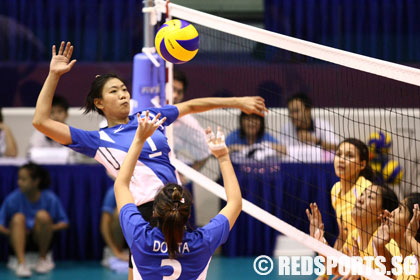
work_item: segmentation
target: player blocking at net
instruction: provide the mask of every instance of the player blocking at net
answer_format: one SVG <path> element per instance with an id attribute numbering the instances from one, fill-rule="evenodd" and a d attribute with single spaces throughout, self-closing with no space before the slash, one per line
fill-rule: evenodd
<path id="1" fill-rule="evenodd" d="M 142 216 L 134 203 L 133 197 L 129 189 L 129 185 L 140 153 L 145 142 L 167 118 L 159 119 L 160 113 L 150 121 L 148 110 L 142 119 L 138 114 L 138 127 L 130 148 L 115 182 L 114 188 L 117 205 L 120 214 L 120 223 L 127 243 L 132 251 L 134 279 L 176 279 L 205 279 L 211 257 L 217 247 L 226 242 L 230 230 L 233 226 L 242 209 L 242 200 L 240 188 L 229 156 L 229 151 L 225 144 L 223 133 L 218 129 L 216 138 L 209 127 L 206 131 L 209 149 L 218 160 L 222 173 L 227 199 L 227 204 L 206 226 L 190 232 L 184 231 L 191 210 L 192 198 L 188 191 L 179 185 L 171 183 L 167 184 L 159 191 L 154 200 L 153 213 L 153 218 L 156 222 L 156 226 L 152 227 Z"/>

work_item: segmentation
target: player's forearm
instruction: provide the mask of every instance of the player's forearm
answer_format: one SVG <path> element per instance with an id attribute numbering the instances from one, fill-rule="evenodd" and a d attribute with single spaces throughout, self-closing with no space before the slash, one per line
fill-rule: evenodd
<path id="1" fill-rule="evenodd" d="M 412 252 L 414 252 L 414 254 L 418 257 L 420 257 L 420 243 L 416 241 L 417 240 L 413 237 L 411 237 L 410 240 L 409 244 L 411 245 Z"/>
<path id="2" fill-rule="evenodd" d="M 52 101 L 60 76 L 54 73 L 49 73 L 45 81 L 37 100 L 34 117 L 33 118 L 33 126 L 38 129 L 42 125 L 44 121 L 50 118 L 50 114 L 52 105 Z"/>
<path id="3" fill-rule="evenodd" d="M 238 214 L 242 208 L 242 199 L 241 192 L 237 178 L 228 153 L 218 158 L 219 163 L 223 179 L 226 194 L 227 198 L 227 203 L 232 205 L 238 209 Z"/>
<path id="4" fill-rule="evenodd" d="M 12 133 L 8 127 L 9 126 L 4 125 L 3 129 L 5 133 L 5 137 L 6 145 L 5 155 L 9 157 L 16 157 L 18 152 L 17 145 Z"/>
<path id="5" fill-rule="evenodd" d="M 179 118 L 184 115 L 203 112 L 219 108 L 239 108 L 238 98 L 199 98 L 195 99 L 180 103 L 176 105 L 178 107 L 180 114 Z"/>

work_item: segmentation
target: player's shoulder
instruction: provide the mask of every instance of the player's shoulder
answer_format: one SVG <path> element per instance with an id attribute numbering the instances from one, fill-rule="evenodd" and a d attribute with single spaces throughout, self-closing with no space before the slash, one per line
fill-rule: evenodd
<path id="1" fill-rule="evenodd" d="M 339 181 L 335 183 L 332 188 L 331 191 L 332 194 L 336 195 L 339 190 L 340 190 L 341 186 L 341 185 L 340 181 Z"/>

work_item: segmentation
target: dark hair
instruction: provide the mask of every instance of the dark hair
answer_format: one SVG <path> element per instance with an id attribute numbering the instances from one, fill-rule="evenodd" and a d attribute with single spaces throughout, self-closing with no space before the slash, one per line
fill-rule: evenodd
<path id="1" fill-rule="evenodd" d="M 347 143 L 349 143 L 355 146 L 357 150 L 359 155 L 360 161 L 365 161 L 366 163 L 365 167 L 359 174 L 359 176 L 362 176 L 371 181 L 373 180 L 374 176 L 373 172 L 369 164 L 369 152 L 368 148 L 365 143 L 358 139 L 354 138 L 347 138 L 342 141 L 341 141 L 337 147 L 337 150 L 342 144 Z"/>
<path id="2" fill-rule="evenodd" d="M 50 184 L 50 176 L 48 171 L 44 168 L 34 163 L 30 162 L 20 167 L 19 170 L 24 169 L 28 171 L 31 178 L 33 180 L 39 179 L 38 189 L 41 190 L 48 188 Z"/>
<path id="3" fill-rule="evenodd" d="M 0 106 L 0 123 L 4 122 L 3 121 L 2 109 Z"/>
<path id="4" fill-rule="evenodd" d="M 311 109 L 313 104 L 312 105 L 312 100 L 306 94 L 302 92 L 299 92 L 295 94 L 289 97 L 288 97 L 287 101 L 287 105 L 289 105 L 289 103 L 295 100 L 298 100 L 304 104 L 305 108 L 310 109 Z"/>
<path id="5" fill-rule="evenodd" d="M 173 74 L 174 75 L 173 79 L 179 81 L 183 84 L 184 92 L 184 94 L 187 90 L 188 86 L 188 81 L 186 76 L 184 72 L 174 69 Z"/>
<path id="6" fill-rule="evenodd" d="M 172 259 L 181 254 L 178 251 L 178 244 L 182 242 L 184 233 L 184 230 L 191 212 L 192 198 L 189 191 L 174 183 L 169 183 L 156 195 L 153 208 L 155 217 L 158 221 L 158 226 L 161 230 L 165 238 L 167 245 L 169 258 Z"/>
<path id="7" fill-rule="evenodd" d="M 69 107 L 69 105 L 67 101 L 64 97 L 57 95 L 56 94 L 53 98 L 52 103 L 53 108 L 55 106 L 63 108 L 66 112 L 68 111 Z"/>
<path id="8" fill-rule="evenodd" d="M 84 114 L 86 114 L 92 111 L 96 112 L 101 115 L 104 116 L 104 115 L 103 111 L 99 109 L 95 106 L 94 101 L 97 98 L 102 98 L 102 91 L 104 86 L 109 79 L 115 78 L 121 80 L 119 81 L 123 81 L 118 75 L 114 74 L 104 74 L 102 75 L 97 75 L 91 85 L 90 91 L 89 92 L 86 98 L 85 105 L 82 107 L 86 110 L 84 110 Z"/>
<path id="9" fill-rule="evenodd" d="M 264 117 L 254 114 L 249 114 L 249 115 L 243 112 L 241 112 L 239 119 L 240 137 L 240 138 L 245 139 L 246 137 L 245 131 L 243 126 L 242 123 L 244 118 L 249 117 L 253 117 L 259 120 L 261 124 L 259 131 L 257 133 L 257 139 L 258 139 L 262 138 L 265 132 L 265 122 Z"/>
<path id="10" fill-rule="evenodd" d="M 391 212 L 399 206 L 399 203 L 398 198 L 394 191 L 389 187 L 387 185 L 379 184 L 373 184 L 379 188 L 381 195 L 381 201 L 382 209 L 387 210 Z"/>
<path id="11" fill-rule="evenodd" d="M 405 197 L 406 203 L 406 205 L 404 205 L 408 208 L 410 215 L 410 220 L 412 219 L 413 215 L 413 209 L 415 204 L 418 204 L 420 207 L 420 193 L 410 193 Z M 415 236 L 415 240 L 418 242 L 420 242 L 420 228 L 419 228 Z"/>

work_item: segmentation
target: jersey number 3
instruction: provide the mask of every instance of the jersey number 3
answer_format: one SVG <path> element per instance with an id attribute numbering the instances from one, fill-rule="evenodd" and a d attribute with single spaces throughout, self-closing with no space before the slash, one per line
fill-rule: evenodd
<path id="1" fill-rule="evenodd" d="M 165 276 L 161 279 L 166 280 L 175 280 L 179 278 L 181 274 L 182 269 L 179 261 L 172 259 L 165 259 L 161 261 L 161 266 L 170 266 L 173 268 L 173 272 L 172 274 L 168 276 Z"/>

